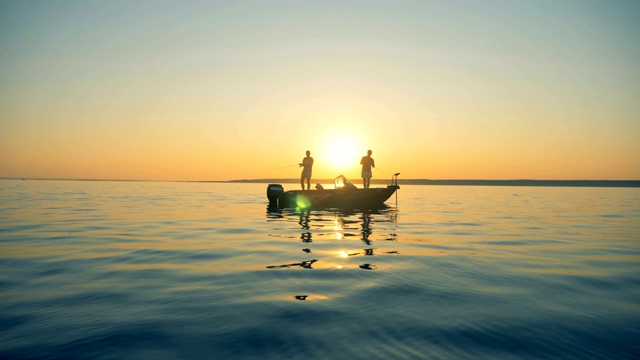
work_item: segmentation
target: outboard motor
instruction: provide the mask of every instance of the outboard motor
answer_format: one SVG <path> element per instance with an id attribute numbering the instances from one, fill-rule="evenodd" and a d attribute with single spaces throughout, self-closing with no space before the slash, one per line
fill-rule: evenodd
<path id="1" fill-rule="evenodd" d="M 276 207 L 278 204 L 278 200 L 279 198 L 284 192 L 283 186 L 279 184 L 269 184 L 267 188 L 267 197 L 269 201 L 269 206 L 272 207 Z"/>

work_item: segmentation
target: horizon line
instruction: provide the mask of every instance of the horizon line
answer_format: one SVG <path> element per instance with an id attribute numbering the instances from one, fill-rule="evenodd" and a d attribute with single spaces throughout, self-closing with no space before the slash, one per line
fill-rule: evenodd
<path id="1" fill-rule="evenodd" d="M 570 187 L 640 187 L 640 180 L 608 179 L 567 179 L 563 180 L 553 179 L 439 179 L 416 178 L 412 179 L 398 179 L 399 185 L 434 185 L 477 186 L 547 186 Z M 0 177 L 0 180 L 13 180 L 56 181 L 93 181 L 97 182 L 101 181 L 126 182 L 171 182 L 194 183 L 262 183 L 266 184 L 279 182 L 284 183 L 298 183 L 300 180 L 296 178 L 269 178 L 247 179 L 215 180 L 170 180 L 138 179 L 110 179 L 88 178 L 48 178 L 26 177 Z M 372 179 L 372 184 L 388 184 L 391 179 Z M 330 183 L 334 179 L 315 179 L 313 183 Z M 354 183 L 358 183 L 361 181 L 359 177 Z"/>

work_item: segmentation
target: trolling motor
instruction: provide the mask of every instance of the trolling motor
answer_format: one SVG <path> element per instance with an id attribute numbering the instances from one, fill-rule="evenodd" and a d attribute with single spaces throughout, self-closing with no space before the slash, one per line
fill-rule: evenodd
<path id="1" fill-rule="evenodd" d="M 396 173 L 392 176 L 391 180 L 391 184 L 386 187 L 397 187 L 395 188 L 399 189 L 398 180 L 398 175 L 400 175 L 400 173 Z"/>
<path id="2" fill-rule="evenodd" d="M 392 176 L 391 183 L 391 184 L 386 187 L 389 188 L 394 188 L 397 190 L 400 188 L 398 184 L 398 175 L 401 173 L 396 173 Z M 396 202 L 396 207 L 397 209 L 398 199 L 398 193 L 396 190 L 395 194 Z"/>

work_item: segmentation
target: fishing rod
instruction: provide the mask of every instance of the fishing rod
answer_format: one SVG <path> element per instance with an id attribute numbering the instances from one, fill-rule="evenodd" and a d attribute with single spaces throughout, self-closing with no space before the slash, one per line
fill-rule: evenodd
<path id="1" fill-rule="evenodd" d="M 274 168 L 275 169 L 270 169 L 267 171 L 271 171 L 283 169 L 297 166 L 301 166 L 301 164 L 293 164 L 295 165 L 290 165 L 282 167 Z"/>
<path id="2" fill-rule="evenodd" d="M 388 175 L 377 167 L 373 167 L 377 170 L 380 171 L 381 174 L 385 176 L 386 176 Z"/>

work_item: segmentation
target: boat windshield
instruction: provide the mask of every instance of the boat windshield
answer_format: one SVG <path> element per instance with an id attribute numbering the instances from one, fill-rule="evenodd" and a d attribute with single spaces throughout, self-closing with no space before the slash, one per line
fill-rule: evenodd
<path id="1" fill-rule="evenodd" d="M 355 185 L 354 185 L 342 175 L 339 176 L 334 179 L 334 181 L 335 189 L 348 188 L 355 188 Z"/>

